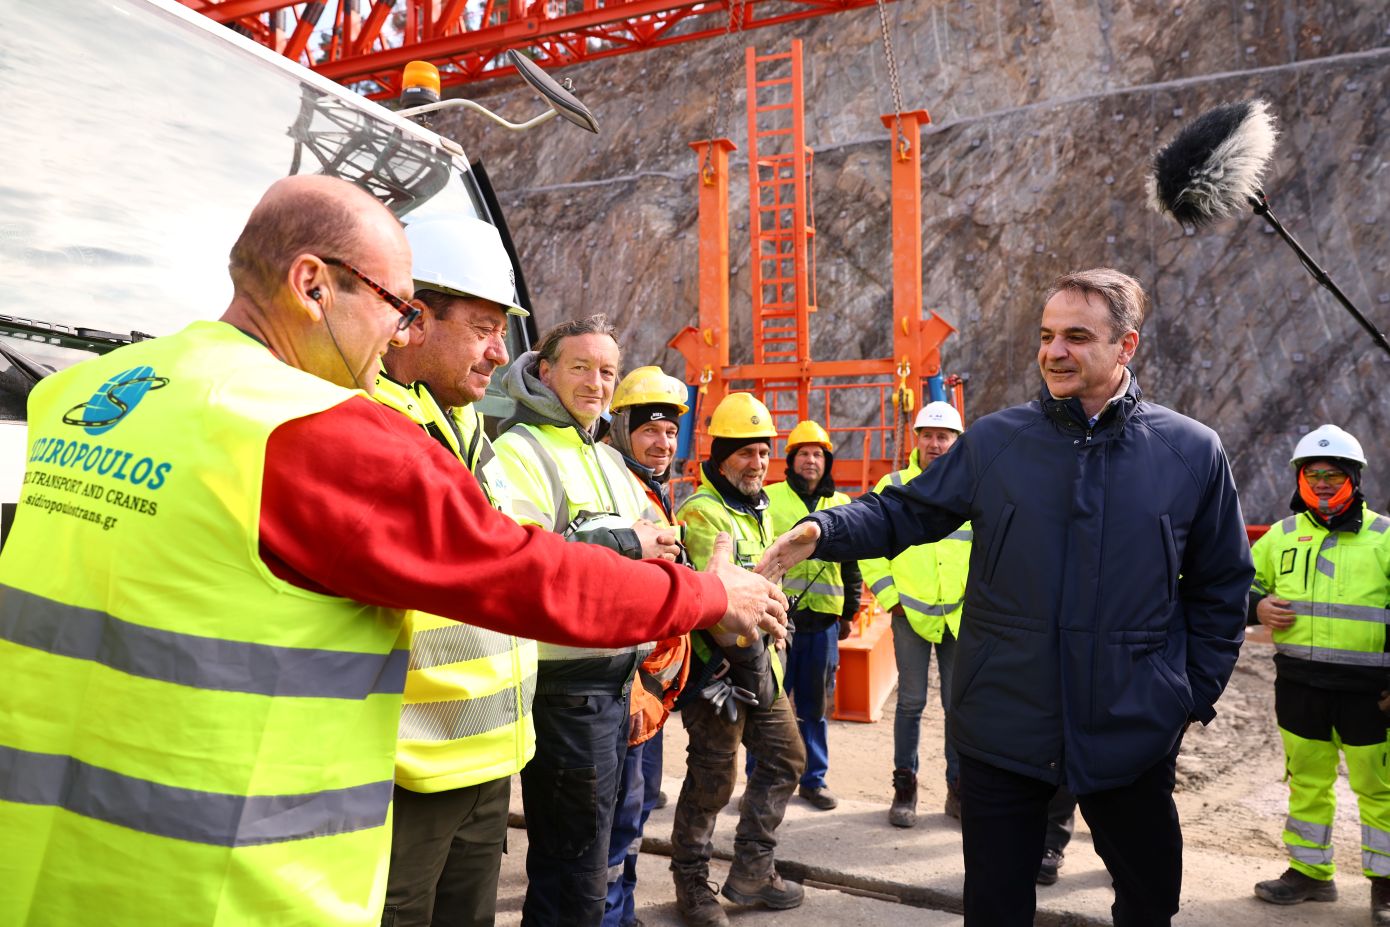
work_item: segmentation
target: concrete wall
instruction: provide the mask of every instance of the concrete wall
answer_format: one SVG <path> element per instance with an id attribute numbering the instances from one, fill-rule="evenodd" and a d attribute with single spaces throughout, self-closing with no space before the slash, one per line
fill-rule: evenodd
<path id="1" fill-rule="evenodd" d="M 1329 420 L 1359 436 L 1373 461 L 1365 484 L 1373 507 L 1390 506 L 1390 362 L 1254 216 L 1194 234 L 1146 209 L 1143 180 L 1153 151 L 1189 119 L 1214 104 L 1256 96 L 1268 99 L 1284 131 L 1266 188 L 1276 213 L 1357 304 L 1383 328 L 1390 327 L 1390 6 L 1359 0 L 1232 0 L 1188 3 L 1061 0 L 897 0 L 887 7 L 905 108 L 927 108 L 934 118 L 924 141 L 924 292 L 926 304 L 960 329 L 942 351 L 947 371 L 969 375 L 967 410 L 972 418 L 1033 397 L 1041 384 L 1034 365 L 1039 294 L 1051 277 L 1065 270 L 1107 263 L 1137 275 L 1155 298 L 1134 369 L 1147 397 L 1202 420 L 1222 434 L 1252 523 L 1282 518 L 1292 485 L 1286 459 L 1299 433 Z M 792 36 L 806 45 L 807 136 L 814 149 L 820 307 L 813 332 L 814 355 L 824 359 L 885 356 L 889 345 L 888 139 L 877 117 L 893 107 L 877 12 L 872 9 L 564 69 L 603 126 L 599 137 L 558 125 L 518 138 L 494 132 L 474 143 L 500 191 L 543 321 L 604 310 L 619 320 L 628 364 L 656 362 L 678 373 L 683 366 L 664 341 L 696 317 L 695 159 L 686 142 L 716 134 L 746 146 L 742 49 L 783 50 Z M 734 153 L 734 337 L 748 335 L 746 164 Z M 517 118 L 535 111 L 527 92 L 510 81 L 473 94 Z M 456 131 L 464 139 L 479 133 L 471 122 Z"/>

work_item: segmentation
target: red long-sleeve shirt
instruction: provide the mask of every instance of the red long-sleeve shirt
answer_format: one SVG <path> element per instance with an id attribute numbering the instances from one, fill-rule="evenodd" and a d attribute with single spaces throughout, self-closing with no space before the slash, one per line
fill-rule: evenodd
<path id="1" fill-rule="evenodd" d="M 520 526 L 491 507 L 475 480 L 448 452 L 400 414 L 361 396 L 322 412 L 278 426 L 267 442 L 260 521 L 260 554 L 275 576 L 296 586 L 380 606 L 417 609 L 505 633 L 565 645 L 614 647 L 661 639 L 717 623 L 728 605 L 723 587 L 714 577 L 661 561 L 630 561 L 595 545 L 568 543 L 551 532 Z"/>

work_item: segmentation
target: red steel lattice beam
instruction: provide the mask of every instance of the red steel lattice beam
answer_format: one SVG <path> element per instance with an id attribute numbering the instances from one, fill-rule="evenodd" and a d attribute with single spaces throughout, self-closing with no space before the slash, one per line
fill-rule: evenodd
<path id="1" fill-rule="evenodd" d="M 614 0 L 486 0 L 481 4 L 464 0 L 316 0 L 307 3 L 284 0 L 181 0 L 184 5 L 228 26 L 340 83 L 357 86 L 375 99 L 398 95 L 401 68 L 410 60 L 428 59 L 440 67 L 443 85 L 451 86 L 504 75 L 512 71 L 498 59 L 508 49 L 522 49 L 544 68 L 553 69 L 581 62 L 721 36 L 728 30 L 732 6 L 741 10 L 738 31 L 784 23 L 874 5 L 876 0 Z"/>

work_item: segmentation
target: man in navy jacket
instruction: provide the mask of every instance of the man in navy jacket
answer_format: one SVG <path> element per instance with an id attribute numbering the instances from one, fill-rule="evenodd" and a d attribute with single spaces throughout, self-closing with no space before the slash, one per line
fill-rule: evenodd
<path id="1" fill-rule="evenodd" d="M 1136 351 L 1147 298 L 1136 280 L 1105 268 L 1065 275 L 1047 291 L 1038 360 L 1045 385 L 1038 400 L 978 419 L 947 454 L 911 482 L 808 517 L 768 550 L 759 571 L 773 578 L 806 556 L 835 561 L 894 555 L 910 546 L 939 540 L 969 519 L 974 538 L 947 731 L 960 753 L 966 923 L 978 927 L 1023 927 L 1034 922 L 1034 879 L 1043 847 L 1047 802 L 1061 783 L 1075 793 L 1115 885 L 1115 925 L 1168 925 L 1179 904 L 1182 840 L 1172 793 L 1178 744 L 1191 721 L 1209 722 L 1238 656 L 1253 568 L 1236 490 L 1223 449 L 1213 430 L 1163 407 L 1144 401 L 1127 365 Z"/>

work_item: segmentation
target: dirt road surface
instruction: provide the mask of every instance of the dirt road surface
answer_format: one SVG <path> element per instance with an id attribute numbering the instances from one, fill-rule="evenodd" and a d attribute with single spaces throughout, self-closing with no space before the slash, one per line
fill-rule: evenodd
<path id="1" fill-rule="evenodd" d="M 1273 647 L 1258 632 L 1248 640 L 1212 725 L 1190 730 L 1179 758 L 1176 796 L 1185 838 L 1183 909 L 1174 924 L 1208 927 L 1369 924 L 1369 887 L 1360 870 L 1360 831 L 1355 802 L 1344 777 L 1339 780 L 1334 842 L 1341 900 L 1283 908 L 1259 902 L 1252 894 L 1254 882 L 1279 876 L 1287 864 L 1280 836 L 1286 809 L 1282 751 L 1273 712 Z M 778 856 L 784 872 L 816 887 L 800 911 L 779 913 L 729 908 L 734 921 L 771 927 L 784 923 L 802 925 L 872 923 L 958 924 L 963 873 L 959 847 L 959 824 L 941 813 L 945 797 L 941 710 L 934 692 L 923 720 L 920 825 L 908 831 L 888 826 L 887 810 L 891 795 L 893 697 L 877 723 L 831 722 L 830 788 L 842 799 L 839 809 L 821 813 L 794 796 L 781 832 Z M 1113 895 L 1083 819 L 1079 821 L 1057 885 L 1038 889 L 1039 925 L 1107 925 Z M 672 809 L 668 805 L 649 821 L 638 890 L 638 914 L 647 925 L 677 925 L 667 864 Z M 504 865 L 499 924 L 517 924 L 524 887 L 524 832 L 513 830 L 511 851 Z M 683 778 L 686 737 L 677 717 L 666 729 L 665 788 L 673 804 Z M 718 823 L 715 854 L 729 854 L 736 817 L 732 803 Z M 513 812 L 521 812 L 519 788 L 514 785 Z M 720 879 L 724 866 L 717 862 L 712 878 Z"/>

